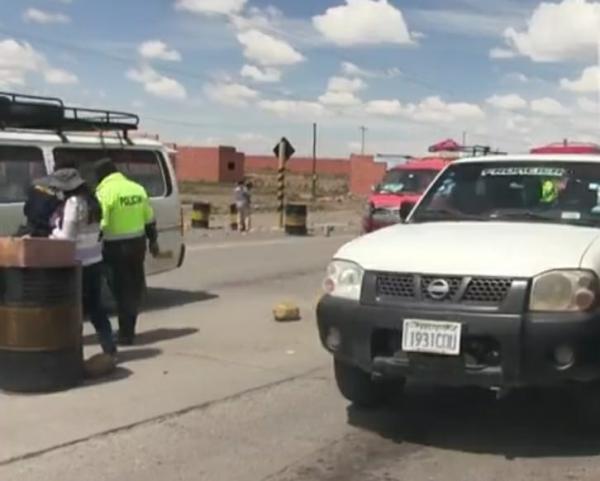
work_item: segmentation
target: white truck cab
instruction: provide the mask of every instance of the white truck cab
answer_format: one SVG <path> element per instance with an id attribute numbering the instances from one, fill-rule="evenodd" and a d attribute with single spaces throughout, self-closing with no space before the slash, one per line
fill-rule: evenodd
<path id="1" fill-rule="evenodd" d="M 551 155 L 490 156 L 457 160 L 442 171 L 403 223 L 361 237 L 341 247 L 331 262 L 324 285 L 326 292 L 319 304 L 317 313 L 321 342 L 334 357 L 336 380 L 343 395 L 356 404 L 373 405 L 382 402 L 393 385 L 395 393 L 408 379 L 440 385 L 473 386 L 503 390 L 524 386 L 576 386 L 585 390 L 589 407 L 600 405 L 600 155 Z"/>

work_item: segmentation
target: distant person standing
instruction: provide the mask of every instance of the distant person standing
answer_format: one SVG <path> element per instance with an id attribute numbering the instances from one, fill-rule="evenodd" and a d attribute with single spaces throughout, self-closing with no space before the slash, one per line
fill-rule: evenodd
<path id="1" fill-rule="evenodd" d="M 144 267 L 147 239 L 149 243 L 149 252 L 156 258 L 159 254 L 158 235 L 153 211 L 146 190 L 140 185 L 132 181 L 119 172 L 112 160 L 106 158 L 98 161 L 95 166 L 98 183 L 96 193 L 102 209 L 102 221 L 101 225 L 104 243 L 104 260 L 109 272 L 111 289 L 117 303 L 119 328 L 118 340 L 121 345 L 130 345 L 134 343 L 137 318 L 146 286 Z"/>
<path id="2" fill-rule="evenodd" d="M 249 228 L 250 206 L 250 193 L 248 187 L 243 180 L 238 182 L 236 187 L 234 190 L 234 201 L 237 211 L 237 216 L 238 232 L 246 232 Z"/>

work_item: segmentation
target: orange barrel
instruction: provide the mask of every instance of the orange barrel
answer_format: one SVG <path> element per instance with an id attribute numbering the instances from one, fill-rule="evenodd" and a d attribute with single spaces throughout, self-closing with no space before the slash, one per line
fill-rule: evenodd
<path id="1" fill-rule="evenodd" d="M 44 392 L 65 389 L 77 385 L 83 378 L 82 319 L 81 290 L 81 269 L 73 260 L 68 261 L 68 249 L 65 244 L 71 244 L 72 256 L 74 260 L 74 245 L 63 241 L 41 240 L 10 240 L 0 239 L 0 389 L 15 392 Z M 12 243 L 12 253 L 3 248 Z M 32 253 L 35 248 L 38 252 Z"/>
<path id="2" fill-rule="evenodd" d="M 193 228 L 204 229 L 209 229 L 209 224 L 211 212 L 211 204 L 206 203 L 202 202 L 198 202 L 193 204 L 192 209 L 192 220 L 191 224 Z"/>
<path id="3" fill-rule="evenodd" d="M 303 204 L 287 204 L 285 208 L 285 232 L 289 235 L 307 235 L 307 211 L 308 213 L 307 205 Z"/>
<path id="4" fill-rule="evenodd" d="M 235 203 L 230 205 L 230 228 L 233 232 L 238 230 L 238 210 L 236 205 Z"/>

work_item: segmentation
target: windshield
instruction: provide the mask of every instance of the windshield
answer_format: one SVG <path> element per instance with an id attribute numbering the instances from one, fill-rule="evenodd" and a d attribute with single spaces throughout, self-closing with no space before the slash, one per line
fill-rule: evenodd
<path id="1" fill-rule="evenodd" d="M 512 162 L 455 164 L 442 175 L 428 193 L 412 217 L 413 222 L 444 220 L 460 220 L 541 222 L 590 225 L 600 225 L 600 164 L 588 162 L 568 163 L 554 161 L 538 162 Z"/>
<path id="2" fill-rule="evenodd" d="M 439 171 L 431 170 L 393 170 L 386 173 L 382 181 L 376 189 L 378 193 L 390 193 L 394 194 L 403 193 L 420 193 L 424 191 L 436 176 Z"/>

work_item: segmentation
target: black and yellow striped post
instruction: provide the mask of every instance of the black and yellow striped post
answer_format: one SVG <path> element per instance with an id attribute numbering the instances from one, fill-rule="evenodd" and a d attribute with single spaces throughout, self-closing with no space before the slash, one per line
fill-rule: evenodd
<path id="1" fill-rule="evenodd" d="M 202 202 L 195 202 L 192 207 L 192 218 L 191 224 L 193 228 L 200 229 L 208 229 L 209 227 L 211 211 L 211 204 L 206 203 Z"/>
<path id="2" fill-rule="evenodd" d="M 75 386 L 83 379 L 82 318 L 81 289 L 81 268 L 75 264 L 56 267 L 41 266 L 35 262 L 25 262 L 26 266 L 16 267 L 4 257 L 0 261 L 0 389 L 13 392 L 43 392 L 60 390 Z M 52 255 L 52 245 L 48 244 L 48 256 Z"/>
<path id="3" fill-rule="evenodd" d="M 285 155 L 286 149 L 284 140 L 282 139 L 279 145 L 278 166 L 278 186 L 277 195 L 279 218 L 279 227 L 282 228 L 284 227 L 284 220 L 285 212 L 284 214 L 285 200 L 285 164 L 286 160 Z"/>

